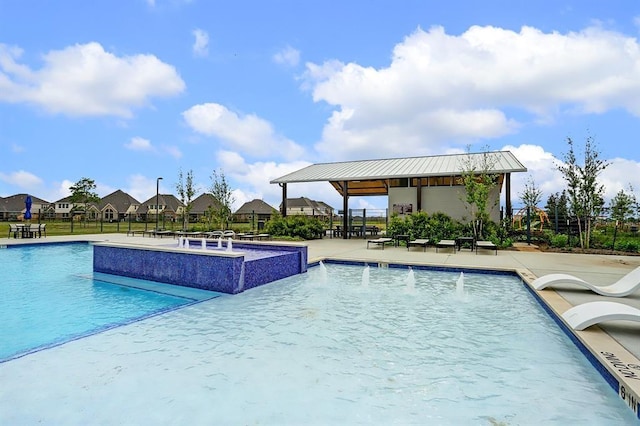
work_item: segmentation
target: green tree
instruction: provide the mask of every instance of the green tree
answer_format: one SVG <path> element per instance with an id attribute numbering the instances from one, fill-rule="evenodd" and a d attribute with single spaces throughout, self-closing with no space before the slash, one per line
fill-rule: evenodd
<path id="1" fill-rule="evenodd" d="M 483 239 L 483 224 L 489 221 L 489 200 L 492 189 L 497 186 L 499 175 L 491 172 L 494 168 L 495 164 L 495 159 L 487 149 L 483 152 L 479 154 L 470 154 L 470 147 L 467 147 L 467 154 L 462 161 L 460 182 L 465 188 L 465 200 L 471 213 L 474 236 L 479 239 Z"/>
<path id="2" fill-rule="evenodd" d="M 235 201 L 235 197 L 233 195 L 233 191 L 222 170 L 218 172 L 214 170 L 211 177 L 212 183 L 210 191 L 218 204 L 213 207 L 213 214 L 217 219 L 220 225 L 223 229 L 227 229 L 232 219 L 232 206 Z"/>
<path id="3" fill-rule="evenodd" d="M 577 159 L 572 138 L 567 138 L 569 149 L 563 158 L 563 163 L 556 166 L 567 182 L 570 210 L 578 219 L 578 224 L 580 247 L 589 249 L 590 243 L 593 220 L 601 213 L 604 206 L 604 186 L 597 182 L 599 174 L 610 164 L 600 158 L 600 154 L 596 148 L 594 139 L 590 135 L 585 140 L 584 153 L 584 159 L 581 164 Z"/>
<path id="4" fill-rule="evenodd" d="M 182 230 L 186 231 L 188 224 L 189 214 L 193 206 L 192 204 L 193 198 L 197 192 L 194 186 L 193 179 L 193 172 L 191 169 L 184 177 L 181 168 L 178 175 L 178 182 L 176 185 L 176 190 L 183 205 L 184 205 L 182 217 Z"/>
<path id="5" fill-rule="evenodd" d="M 569 217 L 568 199 L 567 195 L 566 190 L 563 190 L 562 193 L 558 193 L 552 194 L 548 197 L 545 209 L 551 223 L 555 225 L 560 223 L 564 223 Z"/>
<path id="6" fill-rule="evenodd" d="M 70 202 L 74 205 L 72 211 L 81 211 L 84 215 L 84 224 L 86 227 L 87 219 L 87 209 L 91 203 L 97 204 L 101 199 L 95 191 L 96 187 L 95 181 L 89 178 L 83 177 L 68 189 L 71 191 Z"/>
<path id="7" fill-rule="evenodd" d="M 610 208 L 611 218 L 615 220 L 617 227 L 618 222 L 623 224 L 632 218 L 637 210 L 637 200 L 630 185 L 630 194 L 621 189 L 610 201 Z"/>

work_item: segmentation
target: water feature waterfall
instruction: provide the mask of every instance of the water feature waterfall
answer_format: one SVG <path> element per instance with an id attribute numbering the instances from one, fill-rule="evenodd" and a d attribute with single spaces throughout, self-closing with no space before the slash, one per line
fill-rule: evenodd
<path id="1" fill-rule="evenodd" d="M 230 236 L 228 239 L 227 248 L 226 246 L 226 251 L 232 251 L 232 239 Z"/>
<path id="2" fill-rule="evenodd" d="M 364 287 L 368 287 L 370 283 L 370 267 L 368 264 L 364 269 L 362 275 L 362 286 Z"/>
<path id="3" fill-rule="evenodd" d="M 207 245 L 206 244 L 206 240 L 205 238 L 201 238 L 201 248 L 202 250 L 206 250 Z"/>
<path id="4" fill-rule="evenodd" d="M 219 237 L 217 243 L 217 248 L 220 249 L 222 248 L 222 237 Z"/>

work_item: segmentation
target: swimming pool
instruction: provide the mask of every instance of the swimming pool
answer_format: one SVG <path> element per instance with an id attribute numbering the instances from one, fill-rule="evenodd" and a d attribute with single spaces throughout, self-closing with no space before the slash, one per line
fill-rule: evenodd
<path id="1" fill-rule="evenodd" d="M 0 365 L 0 406 L 0 422 L 63 422 L 67 424 L 100 423 L 341 424 L 634 424 L 635 416 L 515 278 L 508 275 L 466 274 L 460 296 L 455 272 L 414 270 L 412 281 L 407 269 L 370 268 L 368 280 L 363 280 L 364 267 L 327 265 L 326 278 L 321 267 L 310 268 L 307 274 L 286 279 L 233 296 L 223 296 Z"/>
<path id="2" fill-rule="evenodd" d="M 171 286 L 103 274 L 92 274 L 92 247 L 85 243 L 70 244 L 54 244 L 17 247 L 0 251 L 0 264 L 2 268 L 2 280 L 0 290 L 0 362 L 38 350 L 160 313 L 186 305 L 205 297 L 215 297 L 215 293 L 201 292 L 197 295 L 176 292 Z"/>

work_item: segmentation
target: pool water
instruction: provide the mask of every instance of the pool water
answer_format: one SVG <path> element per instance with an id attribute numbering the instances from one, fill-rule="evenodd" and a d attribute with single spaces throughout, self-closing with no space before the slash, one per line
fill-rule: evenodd
<path id="1" fill-rule="evenodd" d="M 0 362 L 43 348 L 58 344 L 194 302 L 194 299 L 159 292 L 140 289 L 140 280 L 133 280 L 102 274 L 92 274 L 92 247 L 88 244 L 58 244 L 45 247 L 40 245 L 0 250 L 0 263 L 2 271 L 0 288 Z"/>
<path id="2" fill-rule="evenodd" d="M 589 363 L 514 276 L 465 273 L 462 282 L 457 272 L 372 268 L 331 264 L 233 296 L 226 295 L 18 359 L 0 365 L 0 423 L 129 424 L 259 424 L 264 425 L 325 424 L 550 425 L 582 424 L 627 425 L 637 421 L 631 411 Z"/>

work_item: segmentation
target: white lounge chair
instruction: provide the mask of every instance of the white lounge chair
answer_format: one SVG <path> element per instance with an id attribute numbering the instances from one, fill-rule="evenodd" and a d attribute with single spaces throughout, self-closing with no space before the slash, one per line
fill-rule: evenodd
<path id="1" fill-rule="evenodd" d="M 602 322 L 618 320 L 633 321 L 640 322 L 640 309 L 619 302 L 601 301 L 595 301 L 582 304 L 571 308 L 562 314 L 563 319 L 575 330 L 581 331 L 588 327 Z"/>
<path id="2" fill-rule="evenodd" d="M 630 295 L 640 288 L 640 267 L 638 267 L 614 283 L 606 286 L 597 286 L 579 278 L 569 274 L 557 273 L 545 275 L 533 281 L 532 286 L 537 290 L 541 290 L 549 286 L 557 284 L 576 284 L 588 288 L 594 292 L 604 296 L 619 297 L 624 297 Z"/>
<path id="3" fill-rule="evenodd" d="M 383 251 L 384 249 L 385 244 L 389 243 L 393 243 L 393 238 L 389 238 L 381 237 L 382 238 L 372 239 L 367 241 L 367 249 L 368 249 L 370 244 L 376 244 L 380 246 L 382 246 Z"/>
<path id="4" fill-rule="evenodd" d="M 426 251 L 427 246 L 429 242 L 429 239 L 414 239 L 416 240 L 407 241 L 407 250 L 408 250 L 413 246 L 419 246 L 423 247 L 423 251 Z"/>
<path id="5" fill-rule="evenodd" d="M 440 240 L 436 245 L 436 251 L 437 253 L 439 248 L 452 248 L 454 253 L 455 253 L 456 249 L 456 241 L 454 240 Z"/>

